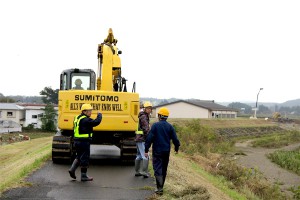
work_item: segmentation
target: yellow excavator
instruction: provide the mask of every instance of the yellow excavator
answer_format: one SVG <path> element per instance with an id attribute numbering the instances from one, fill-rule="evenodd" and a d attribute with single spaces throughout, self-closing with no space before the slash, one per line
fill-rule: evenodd
<path id="1" fill-rule="evenodd" d="M 120 55 L 122 52 L 116 47 L 117 41 L 114 37 L 112 29 L 109 29 L 108 35 L 104 42 L 98 45 L 98 72 L 97 77 L 95 72 L 91 69 L 78 69 L 76 68 L 64 70 L 60 76 L 60 88 L 58 98 L 58 131 L 53 138 L 52 147 L 52 161 L 56 163 L 60 162 L 71 161 L 74 159 L 75 155 L 73 144 L 73 123 L 74 117 L 81 113 L 81 105 L 85 103 L 91 104 L 94 110 L 92 118 L 96 118 L 97 111 L 101 112 L 103 116 L 101 124 L 94 128 L 94 132 L 92 140 L 92 144 L 114 145 L 120 148 L 120 157 L 123 162 L 134 161 L 136 153 L 136 148 L 134 140 L 135 134 L 138 124 L 138 115 L 140 107 L 139 99 L 139 95 L 136 91 L 135 83 L 133 83 L 132 92 L 127 91 L 126 80 L 121 73 L 121 62 Z"/>

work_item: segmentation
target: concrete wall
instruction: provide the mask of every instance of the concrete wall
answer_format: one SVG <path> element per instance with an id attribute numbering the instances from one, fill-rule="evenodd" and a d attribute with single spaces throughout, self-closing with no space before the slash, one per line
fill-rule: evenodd
<path id="1" fill-rule="evenodd" d="M 5 133 L 18 132 L 22 132 L 22 128 L 21 125 L 16 122 L 9 120 L 0 120 L 0 133 Z"/>
<path id="2" fill-rule="evenodd" d="M 170 118 L 211 118 L 211 114 L 210 114 L 208 109 L 203 108 L 196 106 L 183 102 L 179 102 L 177 103 L 176 103 L 165 106 L 166 107 L 169 109 L 170 113 L 169 119 Z M 159 110 L 161 107 L 156 107 L 154 110 L 153 108 L 152 117 L 157 117 L 157 114 Z"/>

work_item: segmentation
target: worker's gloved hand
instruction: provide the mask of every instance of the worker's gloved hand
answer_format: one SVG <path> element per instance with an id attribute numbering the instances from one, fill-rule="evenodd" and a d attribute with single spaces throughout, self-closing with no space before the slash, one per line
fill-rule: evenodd
<path id="1" fill-rule="evenodd" d="M 101 114 L 98 110 L 97 115 L 97 117 L 102 117 L 102 112 Z"/>

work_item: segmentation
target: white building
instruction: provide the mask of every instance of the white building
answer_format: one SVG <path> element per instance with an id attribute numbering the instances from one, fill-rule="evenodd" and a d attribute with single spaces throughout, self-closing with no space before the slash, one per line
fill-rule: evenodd
<path id="1" fill-rule="evenodd" d="M 179 100 L 174 102 L 160 105 L 158 106 L 153 107 L 152 114 L 153 117 L 157 117 L 158 110 L 162 107 L 166 107 L 170 110 L 170 114 L 169 118 L 236 118 L 237 116 L 237 110 L 218 104 L 217 104 L 212 100 L 213 101 L 197 100 Z"/>
<path id="2" fill-rule="evenodd" d="M 30 103 L 26 104 L 6 103 L 0 103 L 0 120 L 6 120 L 13 121 L 22 126 L 25 127 L 32 124 L 35 128 L 41 128 L 42 122 L 41 123 L 41 118 L 43 115 L 46 104 L 32 104 L 34 103 L 28 104 Z M 54 106 L 55 111 L 56 109 L 56 115 L 58 110 L 57 106 Z"/>
<path id="3" fill-rule="evenodd" d="M 23 126 L 26 127 L 31 124 L 35 127 L 33 128 L 41 128 L 42 124 L 41 118 L 42 118 L 45 112 L 44 110 L 46 105 L 47 104 L 36 104 L 32 103 L 30 104 L 20 104 L 24 107 L 25 113 L 25 121 Z M 54 106 L 54 108 L 56 112 L 55 114 L 57 114 L 58 107 L 56 106 Z"/>

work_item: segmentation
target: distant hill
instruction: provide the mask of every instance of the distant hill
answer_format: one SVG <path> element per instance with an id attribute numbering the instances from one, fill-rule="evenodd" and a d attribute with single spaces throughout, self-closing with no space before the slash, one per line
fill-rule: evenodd
<path id="1" fill-rule="evenodd" d="M 288 107 L 299 106 L 300 106 L 300 99 L 296 99 L 294 100 L 290 100 L 280 104 L 280 106 Z"/>
<path id="2" fill-rule="evenodd" d="M 300 106 L 300 99 L 296 99 L 294 100 L 290 100 L 282 103 L 268 102 L 258 102 L 259 105 L 263 105 L 270 108 L 271 107 L 277 106 L 278 107 L 291 107 Z M 243 103 L 248 105 L 252 107 L 255 107 L 256 103 L 257 102 L 241 102 L 239 103 Z M 233 102 L 215 102 L 218 103 L 222 105 L 227 106 L 231 103 Z"/>
<path id="3" fill-rule="evenodd" d="M 276 105 L 280 107 L 281 106 L 280 103 L 268 102 L 258 102 L 258 106 L 261 105 L 263 105 L 267 107 L 274 107 Z M 237 102 L 249 105 L 249 106 L 254 107 L 256 106 L 256 102 L 248 102 L 238 101 L 234 101 Z M 234 103 L 232 102 L 215 102 L 222 105 L 227 106 L 231 103 Z"/>

